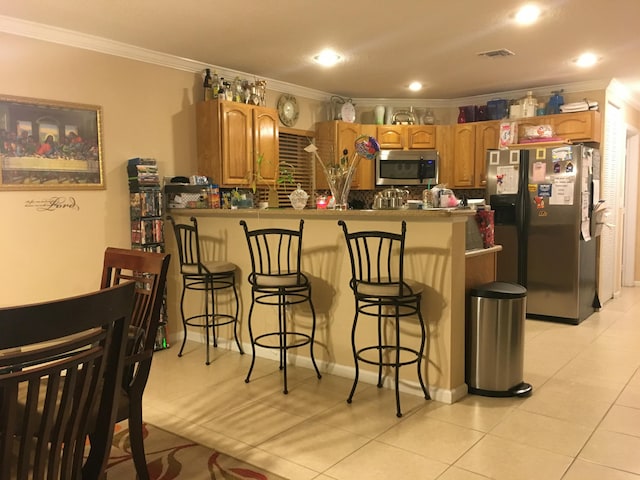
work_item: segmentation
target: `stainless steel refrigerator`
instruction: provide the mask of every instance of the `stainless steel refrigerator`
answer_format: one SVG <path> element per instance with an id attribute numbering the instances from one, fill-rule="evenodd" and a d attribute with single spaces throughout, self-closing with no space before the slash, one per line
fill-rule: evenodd
<path id="1" fill-rule="evenodd" d="M 594 204 L 594 188 L 598 188 L 599 166 L 599 153 L 597 149 L 582 145 L 561 145 L 556 147 L 532 148 L 517 150 L 488 150 L 487 155 L 487 178 L 486 201 L 494 209 L 495 229 L 495 242 L 504 248 L 497 256 L 497 280 L 518 283 L 527 288 L 527 317 L 577 324 L 589 316 L 599 304 L 596 289 L 596 242 L 591 233 L 591 220 Z"/>

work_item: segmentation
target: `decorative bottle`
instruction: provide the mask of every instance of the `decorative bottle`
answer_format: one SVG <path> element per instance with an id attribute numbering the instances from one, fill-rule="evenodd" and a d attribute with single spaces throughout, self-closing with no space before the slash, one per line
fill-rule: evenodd
<path id="1" fill-rule="evenodd" d="M 219 97 L 218 96 L 219 90 L 219 85 L 220 81 L 217 73 L 214 69 L 212 77 L 212 95 L 214 99 Z"/>
<path id="2" fill-rule="evenodd" d="M 383 105 L 378 105 L 374 107 L 375 120 L 376 124 L 380 125 L 383 124 L 384 120 L 385 108 Z"/>
<path id="3" fill-rule="evenodd" d="M 218 91 L 218 98 L 221 100 L 226 100 L 225 84 L 224 79 L 222 76 L 220 79 Z"/>
<path id="4" fill-rule="evenodd" d="M 459 107 L 459 114 L 457 119 L 457 123 L 466 123 L 466 112 L 465 107 Z"/>
<path id="5" fill-rule="evenodd" d="M 209 67 L 208 69 L 207 67 L 203 83 L 204 93 L 204 99 L 205 101 L 213 99 L 213 86 L 211 74 Z"/>
<path id="6" fill-rule="evenodd" d="M 537 100 L 533 96 L 533 92 L 528 90 L 526 97 L 522 101 L 521 106 L 522 110 L 521 115 L 526 118 L 528 117 L 532 117 L 536 115 L 537 105 Z"/>

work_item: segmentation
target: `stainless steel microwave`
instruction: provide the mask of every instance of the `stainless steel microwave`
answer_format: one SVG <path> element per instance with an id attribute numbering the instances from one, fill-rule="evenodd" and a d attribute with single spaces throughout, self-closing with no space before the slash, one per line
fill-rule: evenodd
<path id="1" fill-rule="evenodd" d="M 430 185 L 435 186 L 438 182 L 439 155 L 437 150 L 381 150 L 376 159 L 375 172 L 376 170 L 376 186 L 393 185 Z"/>

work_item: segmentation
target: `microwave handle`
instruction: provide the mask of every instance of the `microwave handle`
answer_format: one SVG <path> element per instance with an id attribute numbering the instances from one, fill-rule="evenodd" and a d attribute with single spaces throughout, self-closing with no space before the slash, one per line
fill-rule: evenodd
<path id="1" fill-rule="evenodd" d="M 418 179 L 422 185 L 423 182 L 424 184 L 424 180 L 426 177 L 426 162 L 422 157 L 419 161 L 418 170 Z"/>

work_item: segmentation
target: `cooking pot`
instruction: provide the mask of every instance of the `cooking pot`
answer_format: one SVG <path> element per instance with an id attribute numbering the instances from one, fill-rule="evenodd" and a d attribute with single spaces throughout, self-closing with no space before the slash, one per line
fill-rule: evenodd
<path id="1" fill-rule="evenodd" d="M 377 193 L 374 199 L 373 208 L 376 209 L 400 209 L 405 208 L 409 194 L 409 191 L 405 189 L 393 188 L 387 188 L 382 191 Z"/>

